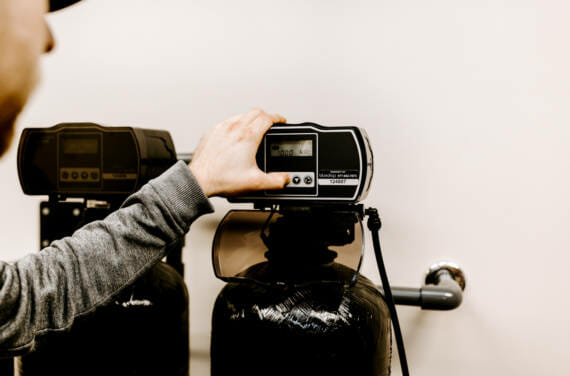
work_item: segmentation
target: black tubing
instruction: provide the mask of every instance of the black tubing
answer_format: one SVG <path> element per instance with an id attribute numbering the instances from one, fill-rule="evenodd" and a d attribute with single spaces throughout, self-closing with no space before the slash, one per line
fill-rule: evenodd
<path id="1" fill-rule="evenodd" d="M 381 247 L 379 237 L 379 231 L 381 227 L 381 221 L 377 209 L 371 208 L 366 211 L 369 216 L 368 223 L 368 227 L 371 232 L 375 254 L 381 279 L 385 297 L 391 314 L 395 337 L 403 376 L 409 376 L 409 372 L 403 339 L 394 300 L 388 279 L 381 251 Z"/>

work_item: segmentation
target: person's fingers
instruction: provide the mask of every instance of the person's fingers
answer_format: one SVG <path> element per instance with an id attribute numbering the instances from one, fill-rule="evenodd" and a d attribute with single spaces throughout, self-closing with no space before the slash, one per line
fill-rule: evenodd
<path id="1" fill-rule="evenodd" d="M 241 126 L 248 127 L 255 121 L 259 118 L 266 117 L 267 115 L 262 109 L 258 108 L 255 108 L 243 115 L 239 122 Z"/>
<path id="2" fill-rule="evenodd" d="M 260 132 L 266 133 L 273 123 L 285 123 L 286 121 L 285 117 L 277 114 L 270 114 L 266 113 L 263 109 L 259 108 L 255 108 L 245 114 L 242 114 L 239 120 L 239 123 L 244 126 L 253 127 L 256 132 Z M 261 130 L 259 127 L 261 124 Z"/>
<path id="3" fill-rule="evenodd" d="M 251 125 L 252 128 L 255 135 L 255 137 L 253 138 L 258 146 L 261 142 L 263 137 L 271 127 L 274 123 L 285 123 L 286 119 L 283 116 L 275 114 L 271 115 L 265 113 L 265 116 L 261 116 L 255 119 Z"/>
<path id="4" fill-rule="evenodd" d="M 242 119 L 249 114 L 247 113 L 242 113 L 233 116 L 226 120 L 222 123 L 220 124 L 227 130 L 231 130 L 238 126 L 243 125 L 243 123 Z"/>
<path id="5" fill-rule="evenodd" d="M 281 173 L 275 172 L 276 173 L 271 173 L 264 175 L 263 179 L 259 187 L 260 190 L 275 190 L 282 189 L 290 182 L 290 178 L 289 174 L 285 173 Z"/>
<path id="6" fill-rule="evenodd" d="M 271 119 L 274 124 L 277 123 L 286 123 L 286 121 L 287 121 L 285 117 L 279 114 L 268 114 L 268 115 Z"/>
<path id="7" fill-rule="evenodd" d="M 255 158 L 255 154 L 264 135 L 274 123 L 285 123 L 286 119 L 279 115 L 270 115 L 259 109 L 254 109 L 246 113 L 236 115 L 215 126 L 203 136 L 190 164 L 190 168 L 206 194 L 210 196 L 219 194 L 227 196 L 253 190 L 273 190 L 282 189 L 290 180 L 288 173 L 274 173 L 266 175 L 263 171 L 259 170 Z"/>
<path id="8" fill-rule="evenodd" d="M 286 123 L 286 118 L 278 114 L 266 114 L 265 118 L 269 120 L 268 122 L 264 122 L 261 128 L 259 128 L 256 130 L 265 134 L 273 124 L 280 123 Z"/>

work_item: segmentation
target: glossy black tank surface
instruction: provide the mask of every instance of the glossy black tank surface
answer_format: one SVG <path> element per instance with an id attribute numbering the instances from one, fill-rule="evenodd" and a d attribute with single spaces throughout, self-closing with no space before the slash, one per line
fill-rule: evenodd
<path id="1" fill-rule="evenodd" d="M 71 328 L 62 332 L 54 332 L 38 337 L 34 351 L 21 359 L 19 374 L 25 376 L 51 375 L 64 376 L 135 376 L 158 375 L 187 376 L 189 372 L 189 301 L 188 292 L 183 278 L 182 243 L 173 245 L 167 256 L 167 263 L 159 262 L 109 304 L 75 320 Z M 83 202 L 41 202 L 40 213 L 48 209 L 49 216 L 41 215 L 40 238 L 49 241 L 69 236 L 77 229 L 90 222 L 104 218 L 117 207 L 86 208 Z"/>
<path id="2" fill-rule="evenodd" d="M 299 286 L 282 286 L 252 282 L 231 282 L 224 287 L 217 299 L 213 313 L 211 353 L 212 376 L 246 375 L 252 376 L 283 375 L 321 375 L 382 376 L 390 374 L 391 349 L 391 323 L 388 308 L 381 294 L 367 278 L 359 275 L 352 286 L 341 283 L 312 283 Z M 265 263 L 250 268 L 245 274 L 256 280 L 270 281 L 273 269 Z M 346 280 L 346 273 L 354 274 L 353 270 L 337 264 L 326 266 L 326 274 L 336 273 L 339 281 Z"/>
<path id="3" fill-rule="evenodd" d="M 188 293 L 181 275 L 166 263 L 160 263 L 121 296 L 108 306 L 100 308 L 93 314 L 77 320 L 69 332 L 51 335 L 46 340 L 39 343 L 35 351 L 22 358 L 20 374 L 24 376 L 50 375 L 65 376 L 117 376 L 152 375 L 185 376 L 189 374 L 188 311 Z"/>

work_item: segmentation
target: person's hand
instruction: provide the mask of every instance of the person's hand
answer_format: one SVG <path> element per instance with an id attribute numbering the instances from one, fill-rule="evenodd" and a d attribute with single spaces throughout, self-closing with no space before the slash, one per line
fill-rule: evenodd
<path id="1" fill-rule="evenodd" d="M 247 113 L 237 115 L 217 125 L 204 135 L 194 154 L 189 167 L 196 179 L 207 196 L 234 196 L 250 191 L 282 189 L 290 180 L 288 173 L 274 173 L 266 174 L 258 168 L 256 161 L 256 153 L 264 135 L 274 123 L 285 123 L 286 119 L 279 115 L 271 115 L 258 108 Z"/>

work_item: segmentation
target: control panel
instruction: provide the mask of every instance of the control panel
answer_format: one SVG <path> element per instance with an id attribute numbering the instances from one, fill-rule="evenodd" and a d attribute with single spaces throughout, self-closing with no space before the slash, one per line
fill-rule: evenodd
<path id="1" fill-rule="evenodd" d="M 20 180 L 24 193 L 31 195 L 58 195 L 68 197 L 126 196 L 133 193 L 149 180 L 159 175 L 171 166 L 177 161 L 174 145 L 169 133 L 165 131 L 126 127 L 106 127 L 91 123 L 63 123 L 50 128 L 28 128 L 23 131 L 18 152 L 18 169 Z"/>
<path id="2" fill-rule="evenodd" d="M 320 201 L 344 203 L 356 203 L 366 197 L 373 174 L 373 156 L 367 134 L 363 129 L 356 127 L 327 127 L 312 123 L 301 124 L 275 124 L 266 134 L 256 156 L 258 165 L 264 172 L 287 172 L 291 178 L 290 183 L 283 190 L 256 192 L 245 196 L 228 199 L 232 202 L 250 202 L 272 204 L 297 201 L 307 203 L 311 201 Z"/>

